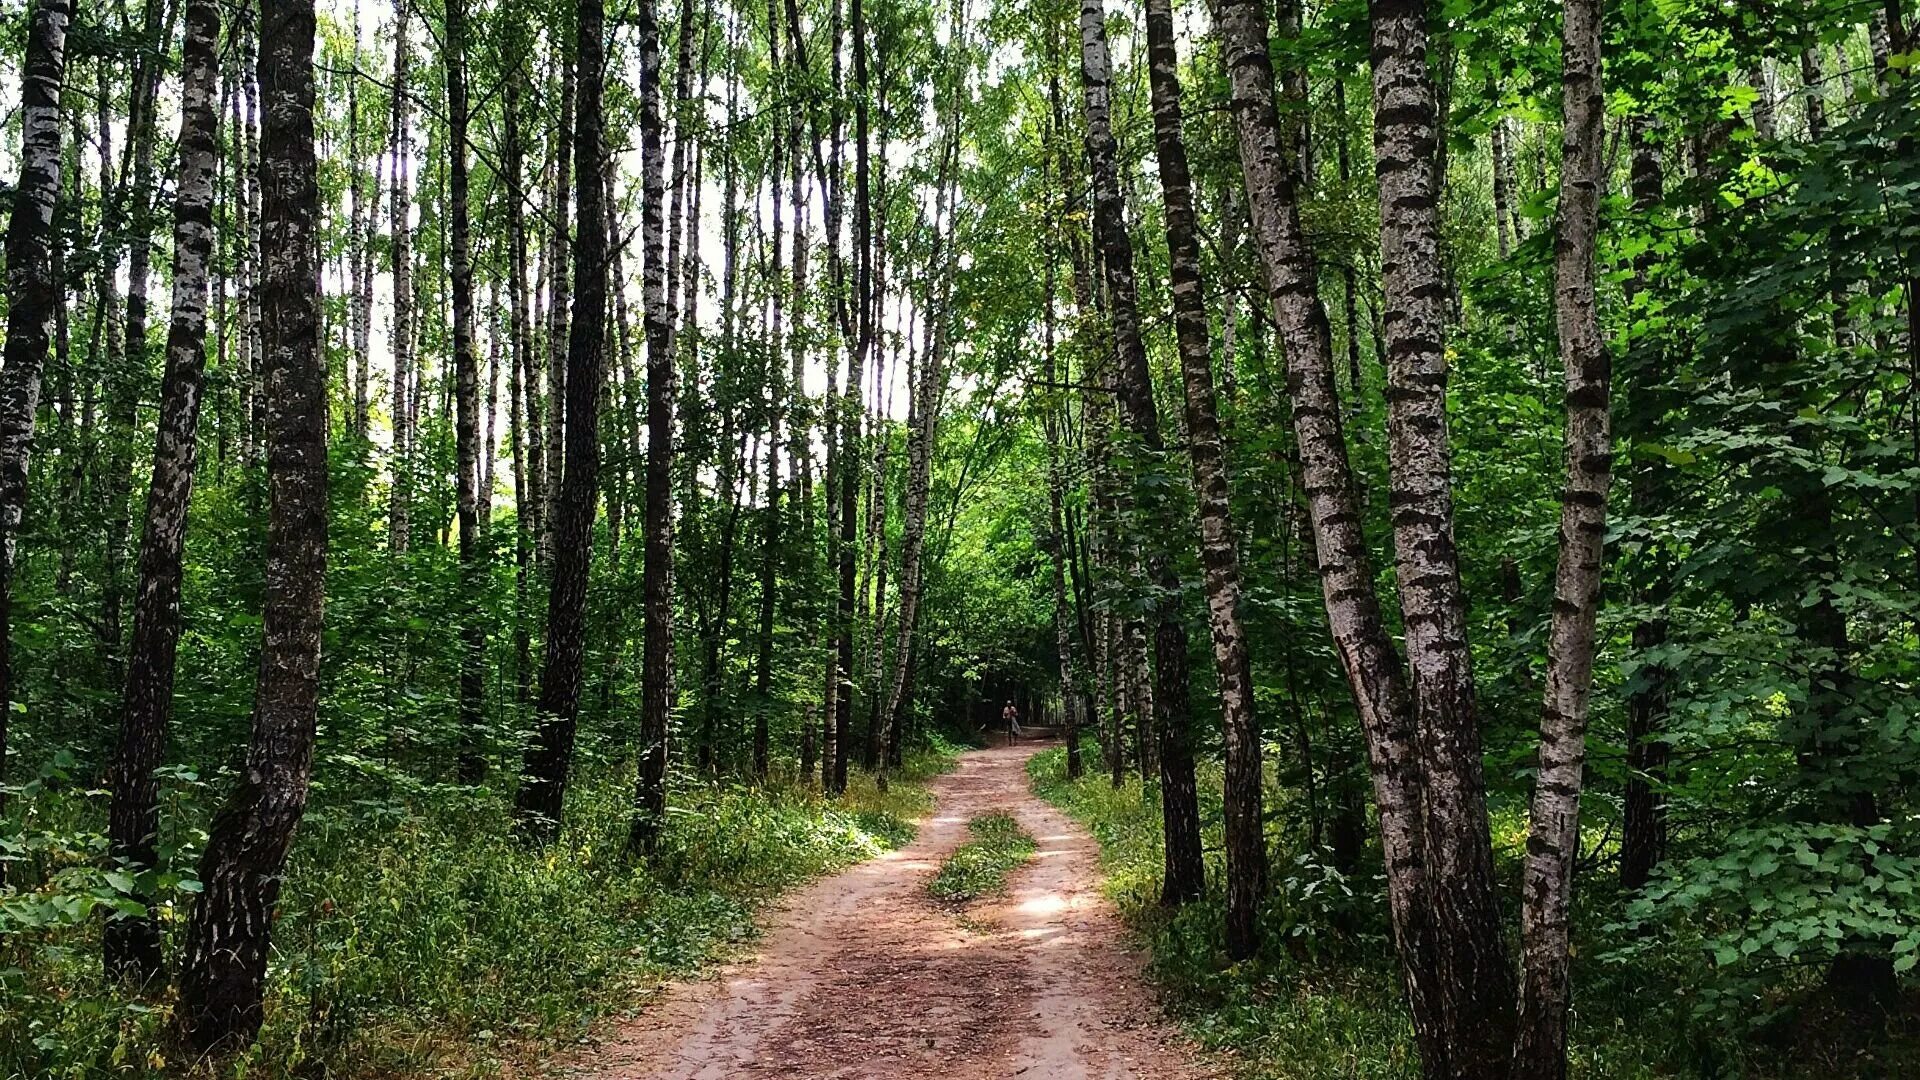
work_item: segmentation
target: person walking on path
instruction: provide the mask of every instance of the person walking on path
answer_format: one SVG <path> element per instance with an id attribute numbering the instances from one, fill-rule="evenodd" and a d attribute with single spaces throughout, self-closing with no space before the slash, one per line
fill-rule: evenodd
<path id="1" fill-rule="evenodd" d="M 1002 719 L 1006 727 L 1007 738 L 1010 746 L 1022 733 L 1018 721 L 1018 710 L 1013 701 L 1008 699 L 1002 711 Z"/>

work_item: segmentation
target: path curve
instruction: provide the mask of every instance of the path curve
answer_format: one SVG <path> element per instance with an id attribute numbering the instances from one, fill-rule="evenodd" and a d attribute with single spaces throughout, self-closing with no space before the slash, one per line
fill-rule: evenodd
<path id="1" fill-rule="evenodd" d="M 726 1080 L 776 1077 L 791 1080 L 1208 1080 L 1225 1074 L 1203 1063 L 1161 1014 L 1141 978 L 1141 958 L 1125 944 L 1123 927 L 1099 891 L 1096 844 L 1081 828 L 1030 793 L 1024 764 L 1041 746 L 1026 744 L 964 753 L 954 771 L 931 781 L 936 806 L 912 844 L 801 889 L 776 909 L 756 955 L 709 979 L 675 985 L 641 1016 L 564 1065 L 561 1074 L 583 1080 Z M 930 898 L 924 882 L 965 836 L 968 819 L 996 809 L 1010 811 L 1038 841 L 1037 856 L 1012 877 L 1007 895 L 957 911 Z"/>

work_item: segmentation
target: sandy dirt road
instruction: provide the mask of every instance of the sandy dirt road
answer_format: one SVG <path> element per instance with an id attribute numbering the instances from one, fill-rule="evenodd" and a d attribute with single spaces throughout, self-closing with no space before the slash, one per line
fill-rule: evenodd
<path id="1" fill-rule="evenodd" d="M 1141 981 L 1140 957 L 1126 946 L 1116 916 L 1098 891 L 1097 848 L 1090 836 L 1028 792 L 1025 763 L 1040 747 L 1029 744 L 967 753 L 955 771 L 932 782 L 937 806 L 911 845 L 799 890 L 775 911 L 756 955 L 708 979 L 674 986 L 639 1018 L 615 1030 L 597 1046 L 554 1064 L 553 1074 L 583 1080 L 721 1080 L 776 1077 L 832 1080 L 1198 1080 L 1226 1075 L 1200 1060 L 1161 1014 Z M 1038 855 L 1012 877 L 1007 894 L 957 910 L 930 898 L 924 882 L 965 836 L 968 819 L 997 809 L 1012 813 L 1038 841 Z"/>

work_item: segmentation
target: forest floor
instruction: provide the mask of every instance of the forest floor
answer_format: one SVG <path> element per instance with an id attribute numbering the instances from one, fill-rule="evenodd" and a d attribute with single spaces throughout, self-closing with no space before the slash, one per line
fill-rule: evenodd
<path id="1" fill-rule="evenodd" d="M 1030 793 L 1025 764 L 1045 743 L 1030 743 L 964 753 L 954 771 L 931 781 L 936 804 L 912 844 L 799 890 L 774 912 L 756 953 L 704 980 L 674 985 L 635 1019 L 607 1032 L 597 1045 L 549 1063 L 547 1074 L 577 1080 L 713 1080 L 746 1077 L 943 1080 L 1002 1080 L 1016 1077 L 1077 1080 L 1201 1080 L 1226 1074 L 1201 1060 L 1156 1005 L 1117 916 L 1099 891 L 1098 846 L 1080 827 Z M 925 886 L 943 859 L 967 838 L 969 820 L 997 810 L 1009 813 L 1037 840 L 1037 855 L 1012 875 L 1005 893 L 958 907 L 936 901 Z"/>

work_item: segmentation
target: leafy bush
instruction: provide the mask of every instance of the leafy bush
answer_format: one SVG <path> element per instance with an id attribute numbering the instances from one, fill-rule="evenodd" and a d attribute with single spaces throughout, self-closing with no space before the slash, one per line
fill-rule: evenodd
<path id="1" fill-rule="evenodd" d="M 1270 851 L 1273 889 L 1261 914 L 1262 950 L 1251 960 L 1229 965 L 1219 947 L 1225 932 L 1218 767 L 1201 767 L 1202 815 L 1209 860 L 1209 890 L 1201 900 L 1169 913 L 1157 903 L 1162 862 L 1160 812 L 1156 794 L 1133 777 L 1116 789 L 1105 775 L 1066 780 L 1063 750 L 1048 750 L 1028 765 L 1035 792 L 1084 824 L 1100 842 L 1106 891 L 1150 953 L 1150 972 L 1188 1031 L 1207 1046 L 1233 1050 L 1251 1077 L 1276 1080 L 1403 1080 L 1420 1074 L 1388 932 L 1378 857 L 1349 877 L 1332 868 L 1323 852 L 1277 845 Z M 1726 981 L 1710 961 L 1728 939 L 1644 937 L 1630 958 L 1594 947 L 1621 936 L 1598 912 L 1620 910 L 1624 901 L 1603 881 L 1587 880 L 1575 915 L 1576 1010 L 1570 1054 L 1574 1076 L 1588 1078 L 1901 1076 L 1912 1049 L 1898 1038 L 1867 1053 L 1852 1044 L 1845 1058 L 1826 1055 L 1805 1030 L 1774 1030 L 1780 1039 L 1757 1039 L 1749 1022 L 1730 1024 L 1697 1008 L 1706 999 L 1728 1008 L 1736 991 L 1754 1020 L 1782 996 Z M 1517 848 L 1497 844 L 1503 880 L 1516 881 Z M 1798 1052 L 1780 1053 L 1782 1039 Z"/>
<path id="2" fill-rule="evenodd" d="M 859 781 L 839 803 L 798 788 L 691 787 L 676 794 L 660 857 L 648 864 L 624 855 L 630 779 L 610 772 L 583 778 L 572 795 L 566 832 L 548 849 L 530 849 L 498 829 L 510 812 L 499 796 L 446 787 L 400 801 L 338 800 L 313 808 L 299 835 L 276 925 L 265 1029 L 257 1046 L 219 1069 L 222 1076 L 381 1076 L 460 1068 L 487 1069 L 520 1049 L 576 1037 L 601 1016 L 639 1005 L 665 978 L 693 971 L 754 934 L 757 908 L 780 891 L 902 843 L 929 800 L 915 781 L 945 767 L 949 755 L 918 756 L 886 795 Z M 171 1040 L 172 991 L 145 997 L 105 982 L 99 968 L 99 919 L 86 912 L 114 904 L 115 891 L 97 870 L 98 834 L 77 830 L 61 835 L 43 830 L 30 837 L 41 863 L 67 866 L 0 912 L 0 1077 L 161 1076 L 181 1070 L 183 1049 Z M 100 793 L 76 791 L 39 799 L 42 816 L 74 821 L 98 816 Z M 160 913 L 172 947 L 185 909 L 174 905 Z"/>

